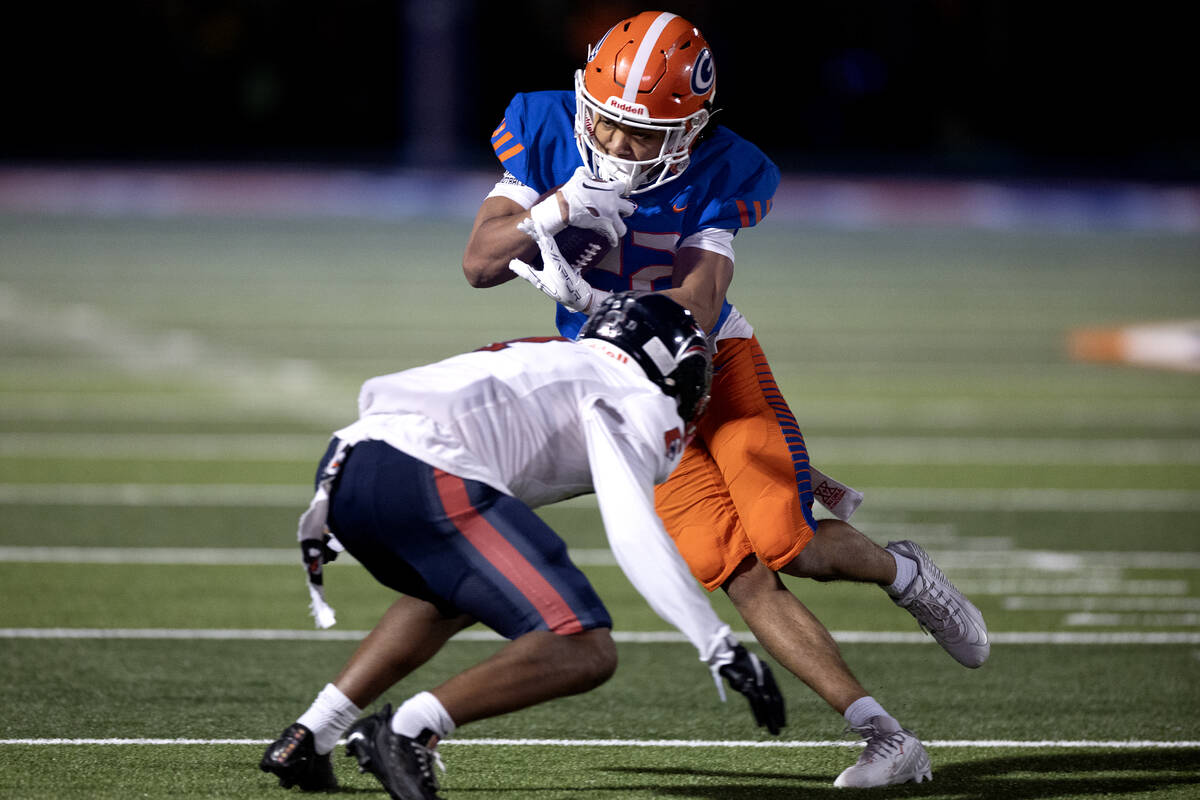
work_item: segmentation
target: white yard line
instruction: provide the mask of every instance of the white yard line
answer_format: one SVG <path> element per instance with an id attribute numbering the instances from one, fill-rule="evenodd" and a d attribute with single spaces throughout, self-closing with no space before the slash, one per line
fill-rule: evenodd
<path id="1" fill-rule="evenodd" d="M 1200 440 L 1157 438 L 1111 439 L 1077 438 L 992 438 L 926 436 L 922 437 L 821 437 L 818 444 L 826 459 L 843 464 L 986 464 L 1025 465 L 1132 464 L 1149 465 L 1200 464 Z M 0 456 L 84 459 L 227 460 L 317 460 L 324 444 L 320 435 L 292 434 L 112 433 L 0 432 Z"/>
<path id="2" fill-rule="evenodd" d="M 130 628 L 0 628 L 0 639 L 71 640 L 204 640 L 237 641 L 357 641 L 368 635 L 366 630 L 218 629 Z M 994 644 L 1005 645 L 1200 645 L 1200 632 L 995 632 L 989 637 Z M 833 631 L 834 640 L 845 643 L 930 645 L 932 638 L 920 632 L 853 631 Z M 645 632 L 613 631 L 613 639 L 619 643 L 640 644 L 687 643 L 686 637 L 675 631 L 649 631 Z M 489 642 L 502 641 L 498 634 L 482 630 L 461 632 L 453 638 L 462 642 Z M 744 640 L 754 641 L 750 631 L 739 631 L 734 634 Z"/>
<path id="3" fill-rule="evenodd" d="M 261 358 L 212 344 L 189 330 L 143 328 L 113 316 L 93 304 L 47 304 L 0 281 L 0 328 L 9 327 L 19 330 L 22 337 L 70 347 L 75 354 L 111 364 L 133 374 L 177 374 L 191 382 L 217 387 L 224 404 L 235 409 L 269 410 L 276 416 L 333 425 L 340 423 L 339 404 L 330 398 L 342 397 L 346 388 L 327 375 L 313 360 L 284 358 Z"/>
<path id="4" fill-rule="evenodd" d="M 0 563 L 52 563 L 134 565 L 142 564 L 165 565 L 277 565 L 298 566 L 301 562 L 299 545 L 288 548 L 198 548 L 176 547 L 18 547 L 0 546 Z M 357 563 L 348 552 L 339 557 L 338 563 Z"/>
<path id="5" fill-rule="evenodd" d="M 1200 626 L 1200 613 L 1170 613 L 1134 614 L 1084 612 L 1069 613 L 1062 619 L 1065 626 L 1086 627 L 1193 627 Z"/>
<path id="6" fill-rule="evenodd" d="M 981 464 L 1023 465 L 1136 464 L 1143 465 L 1166 464 L 1200 464 L 1200 439 L 1142 438 L 1110 439 L 1054 437 L 1039 438 L 1021 437 L 966 437 L 962 436 L 882 437 L 826 437 L 808 436 L 810 449 L 821 454 L 826 462 L 858 464 Z"/>
<path id="7" fill-rule="evenodd" d="M 1181 489 L 969 489 L 866 487 L 864 511 L 1002 511 L 1089 512 L 1200 512 L 1200 491 Z M 311 489 L 305 485 L 256 484 L 54 483 L 0 483 L 0 505 L 139 506 L 186 506 L 305 507 L 310 499 Z M 594 496 L 563 501 L 562 507 L 596 507 Z"/>
<path id="8" fill-rule="evenodd" d="M 680 740 L 670 739 L 648 740 L 626 739 L 560 739 L 451 738 L 440 741 L 438 746 L 497 746 L 641 748 L 793 748 L 861 747 L 863 743 L 844 740 L 808 740 L 804 741 L 772 740 Z M 1182 740 L 931 740 L 922 742 L 926 747 L 959 748 L 1008 749 L 1097 748 L 1110 749 L 1188 748 L 1200 747 L 1200 741 Z M 199 738 L 15 738 L 0 740 L 1 745 L 55 746 L 103 745 L 108 746 L 244 745 L 265 745 L 273 741 L 268 739 L 236 738 L 207 739 Z"/>
<path id="9" fill-rule="evenodd" d="M 292 507 L 302 510 L 311 499 L 312 489 L 301 484 L 276 485 L 218 484 L 164 484 L 130 483 L 109 484 L 89 483 L 10 484 L 0 484 L 0 505 L 20 504 L 72 506 L 134 506 L 265 507 Z"/>
<path id="10" fill-rule="evenodd" d="M 314 471 L 329 438 L 319 435 L 283 434 L 201 434 L 109 433 L 0 433 L 0 457 L 47 458 L 79 460 L 110 459 L 114 460 L 229 461 L 263 460 L 312 461 Z"/>
<path id="11" fill-rule="evenodd" d="M 967 595 L 1013 596 L 1022 595 L 1085 595 L 1160 596 L 1186 596 L 1191 592 L 1190 582 L 1185 579 L 1122 579 L 1118 577 L 1087 575 L 1080 573 L 1072 576 L 1048 575 L 1043 573 L 1021 578 L 1009 578 L 993 579 L 977 578 L 965 579 L 954 578 L 955 585 Z"/>
<path id="12" fill-rule="evenodd" d="M 1002 602 L 1003 609 L 1011 611 L 1078 611 L 1101 612 L 1200 612 L 1200 597 L 1116 597 L 1070 596 L 1051 597 L 1043 596 L 1017 596 L 1005 598 Z"/>
<path id="13" fill-rule="evenodd" d="M 980 572 L 987 579 L 990 572 L 1011 571 L 1015 574 L 1004 579 L 1019 579 L 1022 572 L 1046 572 L 1063 574 L 1131 569 L 1160 570 L 1200 570 L 1200 553 L 1157 551 L 1111 551 L 985 550 L 946 548 L 931 549 L 940 567 L 971 573 Z M 212 547 L 92 547 L 0 546 L 0 562 L 27 563 L 72 563 L 194 565 L 263 564 L 296 565 L 300 560 L 297 547 L 261 548 Z M 610 549 L 604 548 L 570 548 L 571 559 L 582 566 L 617 566 Z M 1115 580 L 1118 576 L 1105 574 L 1099 580 Z M 349 553 L 342 556 L 348 563 L 356 563 Z"/>

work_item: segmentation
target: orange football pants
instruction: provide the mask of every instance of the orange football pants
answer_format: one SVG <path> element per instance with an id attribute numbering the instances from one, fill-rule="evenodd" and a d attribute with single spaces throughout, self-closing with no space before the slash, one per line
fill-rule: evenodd
<path id="1" fill-rule="evenodd" d="M 670 479 L 656 488 L 656 509 L 694 576 L 711 592 L 721 586 L 740 562 L 753 553 L 774 571 L 792 560 L 810 541 L 817 525 L 813 517 L 809 461 L 802 434 L 780 391 L 756 337 L 720 341 L 715 358 L 710 405 L 698 421 L 696 434 Z"/>

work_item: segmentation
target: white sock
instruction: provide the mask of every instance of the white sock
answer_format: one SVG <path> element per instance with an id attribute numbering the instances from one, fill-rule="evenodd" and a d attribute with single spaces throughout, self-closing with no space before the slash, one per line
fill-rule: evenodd
<path id="1" fill-rule="evenodd" d="M 852 703 L 846 710 L 843 715 L 851 727 L 861 727 L 874 718 L 880 716 L 891 718 L 885 709 L 871 696 L 865 696 Z"/>
<path id="2" fill-rule="evenodd" d="M 346 729 L 361 715 L 362 711 L 347 698 L 337 687 L 331 683 L 326 685 L 309 708 L 297 721 L 310 729 L 313 733 L 316 752 L 322 754 L 332 751 Z"/>
<path id="3" fill-rule="evenodd" d="M 421 692 L 405 701 L 394 713 L 390 725 L 393 732 L 411 738 L 416 738 L 425 730 L 429 730 L 440 739 L 447 737 L 455 730 L 456 724 L 438 699 L 429 692 Z"/>
<path id="4" fill-rule="evenodd" d="M 892 584 L 884 587 L 886 592 L 893 597 L 898 597 L 906 591 L 917 574 L 917 562 L 909 557 L 895 553 L 889 550 L 895 561 L 897 571 L 895 580 Z"/>

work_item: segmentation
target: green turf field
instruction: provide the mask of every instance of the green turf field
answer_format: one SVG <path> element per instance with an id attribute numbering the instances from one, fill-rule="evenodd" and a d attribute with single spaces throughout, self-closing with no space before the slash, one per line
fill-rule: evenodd
<path id="1" fill-rule="evenodd" d="M 362 380 L 511 336 L 552 334 L 549 303 L 524 283 L 473 291 L 457 267 L 469 226 L 464 220 L 399 222 L 0 217 L 0 675 L 0 798 L 284 797 L 256 765 L 265 744 L 305 709 L 390 599 L 355 563 L 331 565 L 327 589 L 340 621 L 329 633 L 313 631 L 293 530 L 330 430 L 351 420 Z M 867 493 L 855 522 L 876 540 L 918 539 L 986 614 L 995 639 L 991 661 L 977 672 L 959 668 L 875 587 L 791 583 L 838 637 L 851 666 L 879 700 L 929 744 L 935 782 L 877 791 L 879 795 L 931 798 L 1196 798 L 1200 785 L 1200 375 L 1069 361 L 1065 337 L 1075 327 L 1197 317 L 1200 312 L 1200 236 L 1176 234 L 797 229 L 769 223 L 740 237 L 732 298 L 754 323 L 818 467 Z M 610 562 L 594 505 L 583 498 L 545 509 L 609 604 L 621 639 L 619 673 L 598 691 L 463 728 L 442 746 L 446 798 L 775 800 L 833 796 L 832 778 L 856 757 L 841 720 L 789 674 L 779 674 L 790 719 L 782 737 L 760 735 L 738 696 L 724 706 L 688 644 L 638 633 L 667 632 Z M 461 638 L 385 698 L 396 703 L 493 651 L 498 642 L 479 635 Z M 339 756 L 334 763 L 348 796 L 383 797 L 377 783 Z M 726 600 L 714 595 L 719 614 L 745 632 Z"/>

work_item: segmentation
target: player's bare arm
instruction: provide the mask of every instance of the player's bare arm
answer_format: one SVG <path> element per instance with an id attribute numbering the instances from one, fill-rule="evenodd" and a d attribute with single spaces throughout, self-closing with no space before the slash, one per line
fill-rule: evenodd
<path id="1" fill-rule="evenodd" d="M 466 278 L 470 285 L 476 288 L 486 288 L 502 284 L 516 276 L 508 267 L 510 261 L 515 258 L 527 261 L 533 258 L 537 251 L 537 246 L 529 236 L 517 228 L 518 224 L 529 216 L 529 212 L 519 204 L 507 197 L 496 196 L 485 199 L 477 213 L 464 253 L 462 267 Z"/>
<path id="2" fill-rule="evenodd" d="M 511 277 L 501 274 L 513 259 L 528 261 L 536 248 L 527 232 L 516 227 L 527 218 L 531 218 L 545 235 L 553 236 L 569 225 L 599 232 L 614 248 L 627 230 L 622 218 L 636 210 L 636 204 L 620 195 L 620 185 L 612 181 L 594 179 L 582 165 L 568 181 L 554 191 L 543 194 L 528 211 L 509 198 L 491 197 L 485 200 L 478 213 L 464 256 L 463 268 L 469 282 L 476 287 L 493 286 Z"/>
<path id="3" fill-rule="evenodd" d="M 709 250 L 692 247 L 686 247 L 678 251 L 675 257 L 672 287 L 662 292 L 690 310 L 706 331 L 711 331 L 718 321 L 727 290 L 732 280 L 734 265 L 733 261 L 727 257 Z"/>

